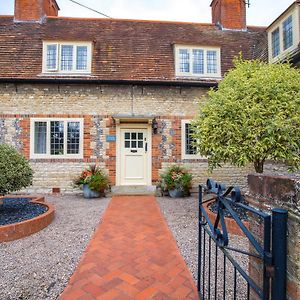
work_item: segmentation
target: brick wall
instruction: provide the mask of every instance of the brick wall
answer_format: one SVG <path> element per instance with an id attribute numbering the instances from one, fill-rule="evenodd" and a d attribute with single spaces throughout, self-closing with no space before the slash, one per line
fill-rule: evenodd
<path id="1" fill-rule="evenodd" d="M 45 15 L 50 16 L 57 16 L 58 14 L 58 8 L 57 4 L 55 0 L 16 0 L 15 3 L 15 20 L 20 21 L 40 21 Z"/>
<path id="2" fill-rule="evenodd" d="M 248 177 L 249 187 L 249 192 L 248 199 L 253 206 L 270 213 L 273 208 L 278 207 L 288 210 L 287 255 L 287 300 L 296 300 L 300 299 L 300 238 L 299 234 L 300 230 L 300 176 L 289 177 L 285 176 L 262 175 L 255 174 Z M 261 262 L 254 258 L 250 258 L 250 274 L 257 282 L 261 282 L 260 279 L 262 276 L 262 267 Z M 250 228 L 252 231 L 258 238 L 262 239 L 263 233 L 262 228 L 264 227 L 257 221 L 251 218 L 250 223 Z"/>
<path id="3" fill-rule="evenodd" d="M 234 29 L 239 30 L 246 29 L 246 6 L 245 1 L 235 0 L 214 0 L 211 5 L 212 7 L 212 23 L 219 23 L 223 28 L 230 29 Z"/>
<path id="4" fill-rule="evenodd" d="M 44 191 L 48 192 L 55 188 L 60 188 L 62 192 L 69 192 L 73 190 L 71 183 L 72 179 L 88 164 L 98 162 L 108 172 L 111 184 L 115 184 L 116 170 L 116 142 L 106 142 L 106 135 L 116 135 L 116 124 L 112 116 L 118 114 L 155 115 L 158 123 L 158 134 L 152 134 L 152 180 L 155 184 L 159 179 L 159 173 L 166 169 L 171 163 L 180 163 L 193 172 L 195 185 L 205 182 L 207 177 L 211 176 L 222 182 L 229 184 L 237 184 L 246 189 L 246 175 L 253 170 L 250 166 L 241 170 L 227 165 L 211 174 L 207 172 L 207 160 L 181 160 L 181 119 L 191 119 L 198 110 L 198 105 L 208 89 L 197 87 L 189 88 L 149 86 L 103 85 L 54 85 L 38 84 L 34 85 L 12 84 L 0 84 L 0 93 L 1 109 L 0 114 L 0 143 L 11 144 L 21 152 L 29 159 L 35 171 L 34 185 L 28 190 L 40 192 Z M 45 160 L 30 159 L 30 117 L 43 117 L 84 118 L 84 159 L 49 159 Z M 284 171 L 284 167 L 271 165 L 265 169 Z"/>

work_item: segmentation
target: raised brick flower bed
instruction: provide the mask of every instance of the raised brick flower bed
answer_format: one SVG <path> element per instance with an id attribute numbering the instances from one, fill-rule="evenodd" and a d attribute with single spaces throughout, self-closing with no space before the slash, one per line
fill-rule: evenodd
<path id="1" fill-rule="evenodd" d="M 243 232 L 234 219 L 227 217 L 225 217 L 225 221 L 227 228 L 228 232 L 231 234 L 240 236 L 244 236 Z M 209 202 L 203 204 L 203 206 L 209 217 L 212 222 L 214 223 L 217 216 L 215 213 L 210 210 L 209 206 L 212 204 L 213 200 Z M 243 223 L 249 230 L 249 222 L 244 220 L 243 219 Z"/>
<path id="2" fill-rule="evenodd" d="M 48 203 L 45 203 L 44 197 L 35 197 L 17 196 L 13 196 L 13 198 L 29 198 L 31 203 L 37 203 L 46 207 L 47 211 L 46 212 L 31 219 L 30 219 L 16 223 L 4 225 L 0 225 L 0 242 L 6 242 L 11 241 L 25 237 L 37 232 L 48 226 L 54 218 L 54 206 Z M 5 200 L 5 198 L 12 198 L 10 197 L 1 197 L 0 200 Z"/>

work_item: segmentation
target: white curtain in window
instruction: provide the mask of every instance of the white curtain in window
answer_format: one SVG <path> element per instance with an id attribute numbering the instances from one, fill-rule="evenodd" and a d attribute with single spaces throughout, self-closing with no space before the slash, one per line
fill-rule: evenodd
<path id="1" fill-rule="evenodd" d="M 35 122 L 35 136 L 34 143 L 35 141 L 34 148 L 34 152 L 37 154 L 46 154 L 46 143 L 47 127 L 47 123 L 45 122 Z"/>

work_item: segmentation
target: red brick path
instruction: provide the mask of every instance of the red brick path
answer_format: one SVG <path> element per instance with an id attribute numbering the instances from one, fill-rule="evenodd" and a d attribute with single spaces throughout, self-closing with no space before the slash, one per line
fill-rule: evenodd
<path id="1" fill-rule="evenodd" d="M 113 198 L 105 214 L 102 222 L 92 239 L 80 263 L 60 299 L 65 300 L 82 300 L 95 299 L 99 300 L 114 299 L 135 299 L 139 300 L 146 299 L 198 299 L 197 292 L 191 275 L 183 259 L 180 254 L 175 241 L 167 226 L 154 197 L 150 196 L 123 196 Z"/>

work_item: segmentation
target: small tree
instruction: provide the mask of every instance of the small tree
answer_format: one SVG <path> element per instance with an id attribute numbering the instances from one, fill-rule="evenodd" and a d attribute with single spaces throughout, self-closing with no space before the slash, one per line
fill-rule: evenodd
<path id="1" fill-rule="evenodd" d="M 254 164 L 257 173 L 263 173 L 264 162 L 268 159 L 276 161 L 283 161 L 293 170 L 300 168 L 300 71 L 289 64 L 267 64 L 257 60 L 244 62 L 241 58 L 234 61 L 235 68 L 228 72 L 224 79 L 219 85 L 218 90 L 211 90 L 208 94 L 208 100 L 200 108 L 200 112 L 194 122 L 194 133 L 200 153 L 208 157 L 210 169 L 227 162 L 240 167 L 250 163 Z"/>
<path id="2" fill-rule="evenodd" d="M 0 195 L 4 195 L 10 192 L 17 191 L 28 186 L 32 184 L 33 172 L 28 162 L 25 157 L 18 153 L 17 150 L 10 146 L 6 145 L 0 145 Z"/>

